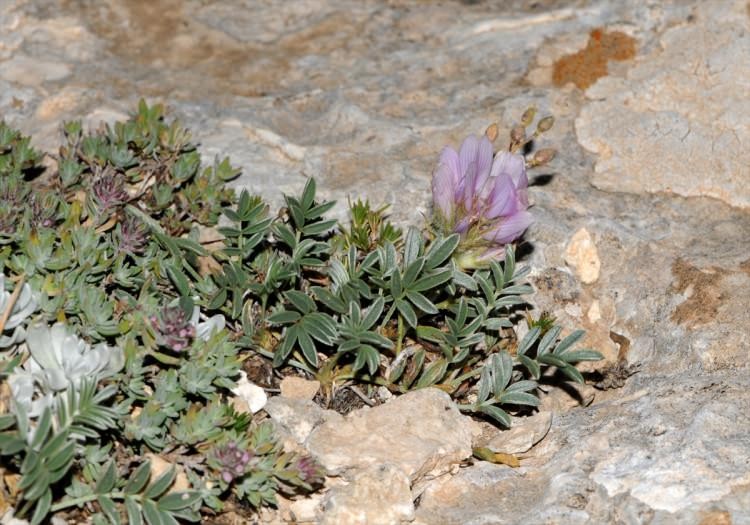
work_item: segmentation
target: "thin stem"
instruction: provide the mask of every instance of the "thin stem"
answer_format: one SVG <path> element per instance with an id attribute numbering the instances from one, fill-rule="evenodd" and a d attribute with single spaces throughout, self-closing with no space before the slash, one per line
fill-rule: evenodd
<path id="1" fill-rule="evenodd" d="M 395 301 L 395 299 L 393 303 L 387 312 L 380 326 L 380 328 L 384 328 L 392 316 L 396 308 Z"/>
<path id="2" fill-rule="evenodd" d="M 25 282 L 25 274 L 22 274 L 18 279 L 16 283 L 15 287 L 7 303 L 5 310 L 0 318 L 0 334 L 2 333 L 14 307 L 17 300 L 20 295 Z M 0 291 L 0 292 L 4 292 L 4 290 Z"/>
<path id="3" fill-rule="evenodd" d="M 50 507 L 50 514 L 66 508 L 83 504 L 97 499 L 102 494 L 92 494 L 90 495 L 82 496 L 74 499 L 64 500 Z M 112 492 L 105 495 L 111 498 L 123 499 L 128 495 L 123 492 Z"/>
<path id="4" fill-rule="evenodd" d="M 481 375 L 482 367 L 479 367 L 468 372 L 462 375 L 455 379 L 452 383 L 459 385 L 467 379 Z"/>
<path id="5" fill-rule="evenodd" d="M 399 314 L 398 317 L 398 326 L 396 346 L 396 357 L 401 353 L 403 344 L 403 340 L 405 333 L 405 328 L 404 323 L 403 316 Z"/>

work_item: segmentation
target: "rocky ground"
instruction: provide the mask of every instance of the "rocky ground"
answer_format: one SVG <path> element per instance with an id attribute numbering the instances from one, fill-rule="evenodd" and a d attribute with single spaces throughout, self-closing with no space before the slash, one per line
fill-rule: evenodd
<path id="1" fill-rule="evenodd" d="M 533 179 L 532 198 L 537 221 L 527 234 L 526 264 L 531 265 L 537 308 L 551 312 L 566 326 L 588 329 L 588 345 L 607 355 L 609 369 L 591 378 L 595 386 L 548 392 L 539 415 L 517 420 L 515 430 L 503 432 L 464 418 L 439 391 L 427 390 L 342 416 L 292 395 L 272 398 L 265 409 L 295 441 L 311 450 L 332 473 L 328 491 L 316 499 L 285 503 L 270 519 L 330 523 L 507 524 L 750 524 L 750 308 L 750 98 L 750 8 L 744 1 L 539 0 L 392 1 L 167 0 L 0 0 L 0 116 L 33 137 L 38 147 L 49 151 L 59 138 L 59 121 L 83 116 L 91 126 L 125 116 L 141 96 L 164 103 L 192 129 L 207 159 L 228 154 L 244 173 L 237 183 L 278 203 L 282 192 L 299 192 L 307 176 L 315 176 L 324 195 L 340 200 L 339 215 L 350 195 L 390 204 L 396 220 L 419 224 L 430 203 L 429 181 L 439 150 L 498 121 L 502 137 L 531 103 L 558 118 L 544 145 L 557 147 L 559 156 Z M 472 445 L 485 444 L 520 457 L 519 467 L 469 461 Z"/>

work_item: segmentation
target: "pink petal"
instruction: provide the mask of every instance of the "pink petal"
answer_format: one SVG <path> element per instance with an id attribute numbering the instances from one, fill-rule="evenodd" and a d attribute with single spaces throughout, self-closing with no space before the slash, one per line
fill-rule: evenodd
<path id="1" fill-rule="evenodd" d="M 457 187 L 459 181 L 463 174 L 461 171 L 460 163 L 458 153 L 453 149 L 449 147 L 445 147 L 441 153 L 439 164 L 446 164 L 448 168 L 451 172 L 454 183 L 454 187 Z"/>
<path id="2" fill-rule="evenodd" d="M 484 236 L 487 239 L 497 243 L 506 244 L 520 237 L 524 232 L 533 222 L 533 216 L 527 211 L 521 211 L 511 216 L 503 219 L 498 227 Z"/>
<path id="3" fill-rule="evenodd" d="M 453 213 L 454 195 L 455 191 L 452 171 L 447 164 L 441 163 L 436 169 L 433 175 L 432 184 L 433 201 L 436 208 L 442 214 L 444 219 L 450 219 Z"/>
<path id="4" fill-rule="evenodd" d="M 484 214 L 485 218 L 492 219 L 502 216 L 508 216 L 514 214 L 518 209 L 519 202 L 516 190 L 512 180 L 508 174 L 502 174 L 493 179 L 494 186 L 487 200 L 487 209 Z"/>
<path id="5" fill-rule="evenodd" d="M 525 160 L 522 155 L 504 151 L 498 153 L 495 157 L 491 170 L 491 176 L 498 176 L 504 173 L 510 176 L 518 188 L 519 184 L 526 175 Z"/>
<path id="6" fill-rule="evenodd" d="M 493 160 L 493 153 L 492 144 L 486 136 L 483 136 L 479 143 L 476 161 L 476 177 L 474 181 L 474 194 L 484 199 L 491 189 L 487 183 L 489 176 Z"/>
<path id="7" fill-rule="evenodd" d="M 459 160 L 461 169 L 460 174 L 462 177 L 466 177 L 471 163 L 474 163 L 474 169 L 476 169 L 476 161 L 479 145 L 479 141 L 475 135 L 469 135 L 462 144 L 459 151 Z"/>

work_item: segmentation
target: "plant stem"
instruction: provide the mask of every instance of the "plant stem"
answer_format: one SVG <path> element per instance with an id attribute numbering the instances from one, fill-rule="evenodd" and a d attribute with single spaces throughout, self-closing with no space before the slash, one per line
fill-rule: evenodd
<path id="1" fill-rule="evenodd" d="M 398 326 L 396 346 L 395 352 L 397 357 L 401 353 L 403 344 L 403 340 L 405 333 L 405 329 L 403 317 L 400 313 L 398 316 Z"/>
<path id="2" fill-rule="evenodd" d="M 482 367 L 479 367 L 468 372 L 454 379 L 451 383 L 459 385 L 467 379 L 481 375 Z"/>
<path id="3" fill-rule="evenodd" d="M 22 274 L 18 279 L 16 283 L 15 287 L 10 297 L 5 310 L 0 318 L 0 334 L 2 333 L 14 307 L 17 300 L 20 295 L 25 282 L 25 274 Z"/>
<path id="4" fill-rule="evenodd" d="M 68 500 L 64 500 L 50 507 L 50 513 L 53 513 L 68 507 L 80 505 L 97 499 L 102 494 L 90 494 L 92 495 L 83 496 Z M 123 499 L 128 495 L 123 492 L 113 492 L 105 495 L 111 498 Z"/>

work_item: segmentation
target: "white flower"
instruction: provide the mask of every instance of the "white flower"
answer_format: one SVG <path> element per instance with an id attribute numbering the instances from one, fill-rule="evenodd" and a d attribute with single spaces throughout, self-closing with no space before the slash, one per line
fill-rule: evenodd
<path id="1" fill-rule="evenodd" d="M 55 394 L 66 390 L 69 386 L 78 387 L 85 377 L 97 381 L 112 375 L 121 369 L 124 364 L 124 354 L 119 347 L 111 348 L 102 343 L 92 347 L 69 331 L 65 324 L 57 323 L 51 327 L 44 325 L 35 325 L 29 328 L 26 342 L 30 355 L 26 362 L 12 373 L 8 380 L 14 400 L 18 404 L 22 405 L 30 417 L 36 417 L 51 403 Z"/>

